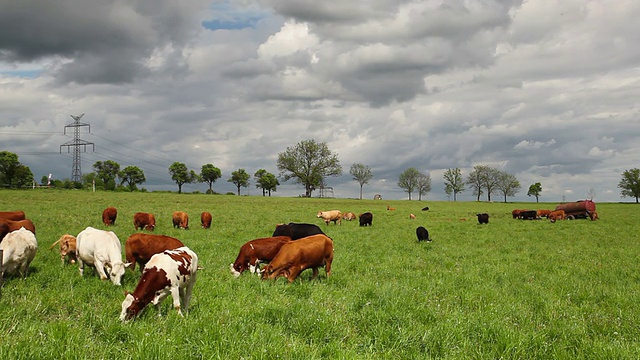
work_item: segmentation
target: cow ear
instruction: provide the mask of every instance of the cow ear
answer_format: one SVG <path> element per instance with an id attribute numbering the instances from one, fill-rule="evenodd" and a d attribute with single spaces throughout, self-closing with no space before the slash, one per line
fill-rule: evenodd
<path id="1" fill-rule="evenodd" d="M 132 262 L 128 262 L 123 264 L 125 268 L 127 268 L 131 266 Z"/>

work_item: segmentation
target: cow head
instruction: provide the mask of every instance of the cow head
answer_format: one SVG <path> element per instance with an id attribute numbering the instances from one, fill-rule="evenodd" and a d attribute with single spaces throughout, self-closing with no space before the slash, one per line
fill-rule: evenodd
<path id="1" fill-rule="evenodd" d="M 237 266 L 233 263 L 231 263 L 230 266 L 230 270 L 234 277 L 238 278 L 241 274 L 241 267 L 239 263 Z"/>
<path id="2" fill-rule="evenodd" d="M 125 272 L 126 267 L 130 267 L 131 263 L 122 263 L 121 261 L 117 261 L 112 264 L 108 262 L 104 264 L 110 278 L 114 285 L 119 286 L 121 285 L 121 280 Z"/>
<path id="3" fill-rule="evenodd" d="M 125 292 L 125 298 L 122 304 L 122 310 L 120 316 L 120 321 L 127 321 L 132 319 L 136 317 L 141 311 L 142 307 L 140 303 L 131 293 Z"/>

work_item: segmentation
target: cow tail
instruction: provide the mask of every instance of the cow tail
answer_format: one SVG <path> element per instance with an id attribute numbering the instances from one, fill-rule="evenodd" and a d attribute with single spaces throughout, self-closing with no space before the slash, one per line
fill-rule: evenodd
<path id="1" fill-rule="evenodd" d="M 57 241 L 52 244 L 49 248 L 49 249 L 53 249 L 54 246 L 60 243 L 61 239 L 58 239 Z"/>

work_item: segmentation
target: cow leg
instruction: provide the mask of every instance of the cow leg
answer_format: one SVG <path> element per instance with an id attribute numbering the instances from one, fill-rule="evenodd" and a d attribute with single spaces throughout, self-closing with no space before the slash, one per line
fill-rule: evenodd
<path id="1" fill-rule="evenodd" d="M 104 270 L 104 265 L 102 262 L 98 261 L 96 261 L 94 265 L 95 265 L 95 268 L 98 273 L 101 280 L 107 280 L 108 278 Z"/>
<path id="2" fill-rule="evenodd" d="M 182 317 L 184 316 L 183 315 L 181 311 L 180 300 L 180 292 L 181 292 L 178 286 L 172 286 L 170 292 L 171 290 L 171 294 L 173 302 L 173 306 L 176 310 L 177 308 L 178 314 Z"/>
<path id="3" fill-rule="evenodd" d="M 78 258 L 78 267 L 81 278 L 83 275 L 84 267 L 84 263 L 81 258 Z"/>
<path id="4" fill-rule="evenodd" d="M 289 283 L 292 283 L 298 277 L 302 270 L 300 267 L 293 267 L 288 269 L 286 276 L 287 278 Z"/>
<path id="5" fill-rule="evenodd" d="M 190 300 L 192 294 L 192 290 L 195 283 L 197 273 L 193 273 L 188 281 L 187 285 L 182 298 L 182 304 L 184 308 L 185 312 L 187 313 Z"/>
<path id="6" fill-rule="evenodd" d="M 331 266 L 332 260 L 330 259 L 326 259 L 325 262 L 325 267 L 326 275 L 328 278 L 331 274 Z"/>
<path id="7" fill-rule="evenodd" d="M 317 267 L 313 267 L 312 270 L 313 272 L 312 279 L 315 279 L 318 275 L 318 269 Z"/>

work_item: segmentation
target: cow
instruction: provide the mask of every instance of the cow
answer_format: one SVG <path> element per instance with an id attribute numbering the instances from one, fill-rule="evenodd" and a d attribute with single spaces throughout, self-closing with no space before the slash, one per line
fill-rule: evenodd
<path id="1" fill-rule="evenodd" d="M 551 212 L 551 210 L 542 209 L 538 209 L 540 210 L 537 210 L 537 217 L 540 218 L 544 217 L 548 218 L 548 216 Z"/>
<path id="2" fill-rule="evenodd" d="M 318 234 L 284 244 L 278 253 L 264 269 L 262 275 L 262 279 L 276 279 L 281 276 L 286 277 L 291 284 L 299 275 L 303 271 L 309 268 L 313 269 L 313 274 L 312 278 L 316 278 L 318 274 L 318 268 L 324 266 L 328 278 L 331 274 L 331 265 L 334 254 L 333 240 L 325 235 Z"/>
<path id="3" fill-rule="evenodd" d="M 289 236 L 275 236 L 273 237 L 255 239 L 247 242 L 241 246 L 239 253 L 234 263 L 230 264 L 230 269 L 234 277 L 239 277 L 244 271 L 248 270 L 252 273 L 260 273 L 259 262 L 270 262 L 280 250 L 283 245 L 293 241 Z"/>
<path id="4" fill-rule="evenodd" d="M 173 227 L 175 228 L 184 229 L 188 229 L 188 214 L 182 211 L 175 211 L 172 216 Z"/>
<path id="5" fill-rule="evenodd" d="M 87 227 L 86 229 L 80 232 L 76 238 L 77 248 L 77 256 L 79 267 L 79 272 L 82 277 L 85 264 L 94 267 L 102 280 L 110 279 L 114 285 L 120 286 L 122 278 L 125 272 L 125 268 L 131 265 L 122 262 L 121 246 L 120 241 L 114 232 Z M 106 268 L 108 275 L 105 271 Z"/>
<path id="6" fill-rule="evenodd" d="M 170 294 L 173 301 L 173 306 L 183 318 L 182 308 L 187 312 L 198 268 L 198 258 L 195 252 L 187 247 L 181 247 L 173 250 L 166 250 L 153 256 L 145 266 L 141 277 L 133 293 L 125 292 L 125 297 L 121 307 L 120 321 L 134 320 L 149 303 L 155 304 L 159 315 L 161 302 Z"/>
<path id="7" fill-rule="evenodd" d="M 489 220 L 489 215 L 486 213 L 478 213 L 480 214 L 476 214 L 479 224 L 488 224 Z"/>
<path id="8" fill-rule="evenodd" d="M 134 226 L 136 230 L 146 230 L 153 231 L 155 228 L 155 219 L 154 214 L 141 212 L 137 212 L 134 216 Z"/>
<path id="9" fill-rule="evenodd" d="M 0 245 L 0 250 L 3 250 L 2 265 L 2 273 L 0 273 L 0 278 L 4 277 L 4 273 L 11 274 L 19 274 L 26 278 L 29 266 L 36 254 L 38 246 L 36 238 L 34 233 L 22 227 L 20 229 L 9 232 Z"/>
<path id="10" fill-rule="evenodd" d="M 596 219 L 600 219 L 599 218 L 597 211 L 593 211 L 589 213 L 589 218 L 593 221 L 598 220 Z"/>
<path id="11" fill-rule="evenodd" d="M 105 226 L 111 226 L 115 225 L 115 223 L 117 216 L 117 209 L 114 207 L 107 207 L 107 208 L 103 210 L 102 216 L 102 220 Z"/>
<path id="12" fill-rule="evenodd" d="M 427 206 L 423 208 L 422 207 L 421 211 L 428 211 L 429 209 L 429 207 Z"/>
<path id="13" fill-rule="evenodd" d="M 357 217 L 355 216 L 357 215 L 352 212 L 347 212 L 342 215 L 342 217 L 343 219 L 349 221 L 355 220 Z"/>
<path id="14" fill-rule="evenodd" d="M 165 250 L 170 250 L 185 246 L 179 239 L 163 235 L 159 235 L 142 233 L 135 233 L 128 237 L 125 243 L 125 258 L 131 270 L 135 270 L 136 263 L 140 264 L 140 271 L 142 272 L 146 263 L 149 261 L 152 256 Z"/>
<path id="15" fill-rule="evenodd" d="M 278 224 L 271 237 L 282 236 L 287 236 L 294 240 L 317 234 L 326 234 L 318 226 L 314 224 L 302 223 L 293 223 L 291 222 L 287 224 Z"/>
<path id="16" fill-rule="evenodd" d="M 332 221 L 334 222 L 334 225 L 339 224 L 341 225 L 342 214 L 340 210 L 331 210 L 329 211 L 320 211 L 316 214 L 318 218 L 322 218 L 327 225 Z"/>
<path id="17" fill-rule="evenodd" d="M 0 219 L 4 219 L 8 220 L 17 221 L 26 219 L 26 216 L 24 211 L 11 211 L 3 212 L 5 211 L 0 211 Z"/>
<path id="18" fill-rule="evenodd" d="M 421 226 L 420 226 L 416 228 L 416 237 L 417 235 L 418 242 L 423 241 L 431 242 L 433 240 L 429 237 L 429 233 L 428 231 L 425 227 Z"/>
<path id="19" fill-rule="evenodd" d="M 391 211 L 395 211 L 397 209 L 389 206 L 388 207 L 387 205 L 387 210 Z"/>
<path id="20" fill-rule="evenodd" d="M 565 214 L 564 210 L 555 210 L 557 211 L 552 211 L 548 216 L 549 221 L 553 223 L 555 223 L 556 220 L 564 220 L 566 215 Z"/>
<path id="21" fill-rule="evenodd" d="M 35 226 L 31 220 L 27 219 L 14 221 L 0 218 L 0 243 L 6 235 L 10 232 L 17 230 L 23 227 L 31 232 L 36 236 Z"/>
<path id="22" fill-rule="evenodd" d="M 77 240 L 75 236 L 69 234 L 65 234 L 60 237 L 57 241 L 52 244 L 49 249 L 52 249 L 55 245 L 59 244 L 60 249 L 60 253 L 62 264 L 64 265 L 66 256 L 67 257 L 68 255 L 69 263 L 75 264 L 77 257 Z"/>
<path id="23" fill-rule="evenodd" d="M 206 211 L 201 213 L 201 224 L 202 228 L 207 229 L 209 229 L 211 226 L 212 220 L 212 216 L 208 211 L 207 213 Z"/>
<path id="24" fill-rule="evenodd" d="M 520 214 L 522 212 L 528 210 L 516 209 L 512 211 L 512 215 L 513 219 L 519 219 L 521 217 Z"/>
<path id="25" fill-rule="evenodd" d="M 519 213 L 519 215 L 520 219 L 525 220 L 534 220 L 538 218 L 537 215 L 537 211 L 535 210 L 524 210 Z"/>
<path id="26" fill-rule="evenodd" d="M 416 217 L 413 213 L 412 213 L 409 214 L 409 219 L 414 219 L 415 221 Z"/>
<path id="27" fill-rule="evenodd" d="M 372 226 L 372 224 L 373 214 L 369 212 L 365 212 L 365 213 L 359 215 L 359 225 L 362 226 Z"/>

